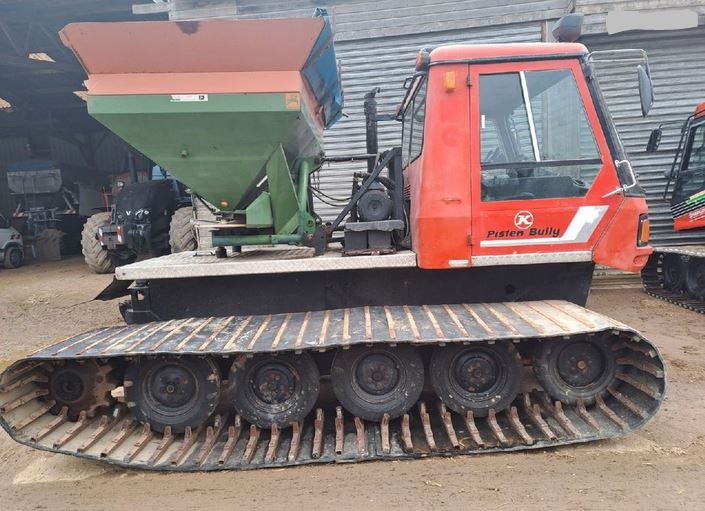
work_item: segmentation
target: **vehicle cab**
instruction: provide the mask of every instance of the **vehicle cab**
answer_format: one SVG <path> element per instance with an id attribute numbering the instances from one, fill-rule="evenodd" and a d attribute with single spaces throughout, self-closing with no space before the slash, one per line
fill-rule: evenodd
<path id="1" fill-rule="evenodd" d="M 445 46 L 418 54 L 417 72 L 408 85 L 408 93 L 399 111 L 403 123 L 402 150 L 406 181 L 409 185 L 413 249 L 422 268 L 447 268 L 548 263 L 593 262 L 629 271 L 640 271 L 652 250 L 648 245 L 648 220 L 646 200 L 621 145 L 595 79 L 586 47 L 575 43 L 524 43 L 520 44 L 464 45 Z"/>
<path id="2" fill-rule="evenodd" d="M 0 213 L 0 262 L 5 268 L 12 269 L 16 268 L 22 265 L 24 258 L 24 254 L 23 239 L 20 233 L 10 225 L 9 221 Z"/>

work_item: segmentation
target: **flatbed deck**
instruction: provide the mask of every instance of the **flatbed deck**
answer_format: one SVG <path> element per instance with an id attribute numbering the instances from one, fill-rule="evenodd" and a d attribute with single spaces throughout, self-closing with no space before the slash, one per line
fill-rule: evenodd
<path id="1" fill-rule="evenodd" d="M 144 280 L 201 277 L 215 277 L 244 275 L 290 273 L 295 272 L 319 272 L 323 271 L 392 268 L 412 268 L 417 266 L 415 253 L 407 249 L 393 254 L 375 255 L 343 256 L 341 246 L 332 246 L 326 254 L 315 258 L 313 248 L 299 247 L 284 248 L 280 247 L 272 247 L 245 249 L 240 254 L 230 254 L 225 258 L 217 258 L 211 250 L 191 251 L 178 253 L 145 260 L 116 268 L 115 276 L 119 280 Z"/>

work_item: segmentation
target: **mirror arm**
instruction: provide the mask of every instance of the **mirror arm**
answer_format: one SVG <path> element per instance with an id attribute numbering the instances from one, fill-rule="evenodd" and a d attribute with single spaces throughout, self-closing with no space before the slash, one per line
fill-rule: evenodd
<path id="1" fill-rule="evenodd" d="M 627 167 L 632 181 L 631 183 L 622 185 L 617 187 L 613 190 L 609 192 L 602 196 L 603 199 L 619 194 L 626 194 L 627 191 L 637 186 L 637 180 L 636 175 L 628 159 L 623 160 L 614 160 L 615 168 L 617 169 L 623 166 L 623 165 Z"/>

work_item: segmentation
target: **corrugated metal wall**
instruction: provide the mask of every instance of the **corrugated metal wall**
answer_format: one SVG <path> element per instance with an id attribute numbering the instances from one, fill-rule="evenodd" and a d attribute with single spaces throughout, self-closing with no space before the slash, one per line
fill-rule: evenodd
<path id="1" fill-rule="evenodd" d="M 705 67 L 702 63 L 702 58 L 705 53 L 705 26 L 693 29 L 667 32 L 643 31 L 612 35 L 595 35 L 582 37 L 581 41 L 592 50 L 624 48 L 642 48 L 648 52 L 655 92 L 655 104 L 649 116 L 643 119 L 640 110 L 635 64 L 612 64 L 596 63 L 598 78 L 621 137 L 642 185 L 648 194 L 652 231 L 652 242 L 657 245 L 672 244 L 684 244 L 705 241 L 705 235 L 692 232 L 674 233 L 668 204 L 661 199 L 666 182 L 662 173 L 671 166 L 680 133 L 678 125 L 665 128 L 659 153 L 645 153 L 645 147 L 650 131 L 664 121 L 682 121 L 693 112 L 696 104 L 704 100 Z"/>
<path id="2" fill-rule="evenodd" d="M 342 78 L 346 99 L 345 116 L 326 134 L 325 145 L 327 155 L 365 153 L 365 127 L 363 105 L 363 95 L 378 85 L 382 90 L 378 96 L 378 106 L 380 113 L 393 113 L 403 98 L 404 91 L 402 86 L 404 79 L 412 74 L 417 51 L 422 47 L 453 43 L 488 42 L 516 42 L 539 41 L 541 37 L 540 24 L 536 23 L 501 26 L 409 35 L 385 38 L 365 39 L 357 41 L 340 41 L 336 46 L 342 67 Z M 349 165 L 336 164 L 324 167 L 320 173 L 321 187 L 326 194 L 341 198 L 350 194 L 351 173 L 365 165 L 353 168 Z M 380 124 L 379 133 L 380 148 L 389 148 L 401 143 L 401 124 L 395 121 Z M 334 215 L 335 208 L 319 205 L 318 209 L 323 216 Z"/>

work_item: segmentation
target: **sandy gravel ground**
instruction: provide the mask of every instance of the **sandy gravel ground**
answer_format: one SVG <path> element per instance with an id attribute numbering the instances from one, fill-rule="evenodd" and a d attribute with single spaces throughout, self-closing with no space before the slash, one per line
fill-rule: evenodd
<path id="1" fill-rule="evenodd" d="M 637 289 L 595 290 L 588 306 L 639 329 L 660 347 L 668 362 L 668 396 L 658 416 L 641 431 L 623 439 L 545 451 L 412 461 L 376 462 L 342 466 L 313 466 L 274 470 L 204 474 L 159 474 L 108 468 L 95 463 L 35 451 L 12 442 L 4 432 L 0 432 L 0 509 L 87 509 L 315 509 L 319 508 L 352 509 L 505 509 L 510 510 L 581 509 L 660 509 L 705 510 L 705 317 L 645 296 Z M 92 298 L 111 278 L 89 274 L 79 258 L 62 262 L 37 264 L 16 270 L 0 270 L 0 368 L 43 345 L 100 325 L 121 323 L 116 302 L 91 302 Z"/>

